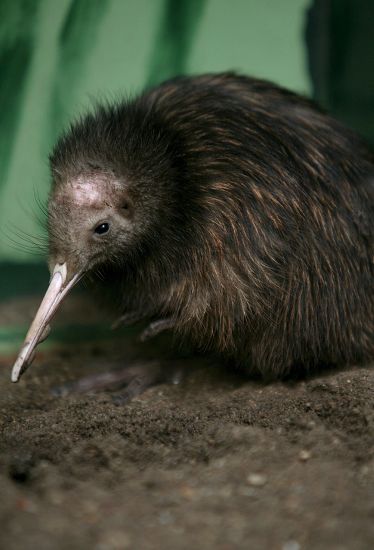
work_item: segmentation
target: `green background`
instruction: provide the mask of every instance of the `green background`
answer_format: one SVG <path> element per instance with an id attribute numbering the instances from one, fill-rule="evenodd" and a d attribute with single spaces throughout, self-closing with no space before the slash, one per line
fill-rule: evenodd
<path id="1" fill-rule="evenodd" d="M 14 262 L 40 262 L 32 243 L 43 232 L 37 219 L 40 215 L 38 200 L 45 201 L 49 186 L 48 153 L 58 134 L 71 119 L 88 108 L 94 98 L 115 98 L 136 92 L 175 74 L 234 69 L 249 74 L 270 79 L 299 92 L 314 96 L 344 120 L 364 133 L 369 139 L 373 137 L 373 79 L 372 60 L 374 56 L 372 34 L 374 12 L 371 0 L 171 0 L 0 0 L 0 250 L 2 295 L 34 289 L 38 277 L 19 275 L 9 278 Z"/>

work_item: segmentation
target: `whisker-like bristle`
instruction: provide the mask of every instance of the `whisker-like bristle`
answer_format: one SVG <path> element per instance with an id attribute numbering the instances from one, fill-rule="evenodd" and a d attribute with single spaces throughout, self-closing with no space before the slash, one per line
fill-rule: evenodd
<path id="1" fill-rule="evenodd" d="M 22 229 L 17 227 L 10 223 L 8 227 L 3 227 L 2 230 L 5 240 L 10 244 L 12 248 L 32 255 L 45 256 L 48 249 L 47 242 L 47 238 L 44 236 L 33 235 Z"/>
<path id="2" fill-rule="evenodd" d="M 47 231 L 48 209 L 47 205 L 41 198 L 37 188 L 34 186 L 33 192 L 34 196 L 34 200 L 37 207 L 39 211 L 38 213 L 34 213 L 34 217 L 36 217 L 36 221 L 37 221 L 39 226 L 45 231 Z"/>

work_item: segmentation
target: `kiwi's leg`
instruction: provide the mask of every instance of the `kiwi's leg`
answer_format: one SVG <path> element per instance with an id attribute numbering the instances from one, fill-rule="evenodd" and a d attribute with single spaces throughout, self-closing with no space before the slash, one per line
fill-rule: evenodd
<path id="1" fill-rule="evenodd" d="M 154 337 L 160 333 L 166 330 L 171 329 L 175 326 L 175 321 L 171 318 L 163 318 L 154 321 L 149 324 L 143 331 L 140 336 L 140 341 L 144 342 Z"/>
<path id="2" fill-rule="evenodd" d="M 139 311 L 131 311 L 125 313 L 118 318 L 112 323 L 111 328 L 115 329 L 121 326 L 130 326 L 139 322 L 145 319 L 148 315 L 143 312 Z"/>

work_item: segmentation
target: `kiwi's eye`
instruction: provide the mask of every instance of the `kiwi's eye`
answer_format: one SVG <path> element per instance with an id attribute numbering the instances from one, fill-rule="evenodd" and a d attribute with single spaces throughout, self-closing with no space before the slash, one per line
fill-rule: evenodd
<path id="1" fill-rule="evenodd" d="M 104 222 L 100 224 L 94 229 L 95 234 L 101 235 L 107 233 L 109 230 L 109 223 L 105 222 Z"/>

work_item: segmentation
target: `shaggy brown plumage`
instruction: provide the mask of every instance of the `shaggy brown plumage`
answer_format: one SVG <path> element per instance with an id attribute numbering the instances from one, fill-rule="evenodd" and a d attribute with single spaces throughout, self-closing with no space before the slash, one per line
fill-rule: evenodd
<path id="1" fill-rule="evenodd" d="M 122 311 L 136 311 L 150 318 L 168 318 L 178 333 L 203 349 L 212 350 L 244 367 L 248 372 L 280 377 L 295 368 L 364 362 L 374 358 L 373 229 L 374 197 L 374 156 L 358 136 L 318 109 L 312 102 L 267 82 L 227 73 L 173 79 L 130 101 L 97 107 L 95 111 L 76 122 L 58 142 L 50 159 L 54 181 L 49 204 L 50 263 L 66 261 L 71 270 L 87 270 L 99 285 L 103 284 L 95 273 L 104 278 L 104 284 L 111 287 Z M 98 235 L 98 221 L 110 224 L 106 232 Z"/>

